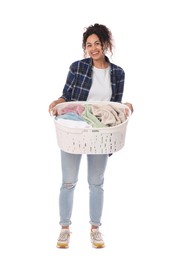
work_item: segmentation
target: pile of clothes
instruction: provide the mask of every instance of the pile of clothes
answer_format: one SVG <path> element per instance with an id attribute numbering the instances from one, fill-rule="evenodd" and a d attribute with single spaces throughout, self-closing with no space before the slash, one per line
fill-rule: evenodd
<path id="1" fill-rule="evenodd" d="M 84 104 L 73 104 L 69 103 L 62 108 L 58 110 L 57 116 L 55 118 L 58 122 L 65 126 L 73 128 L 92 128 L 111 127 L 116 126 L 124 122 L 127 118 L 127 111 L 125 111 L 125 108 L 119 108 L 117 104 L 112 102 L 113 103 L 108 104 L 102 103 L 104 104 Z"/>

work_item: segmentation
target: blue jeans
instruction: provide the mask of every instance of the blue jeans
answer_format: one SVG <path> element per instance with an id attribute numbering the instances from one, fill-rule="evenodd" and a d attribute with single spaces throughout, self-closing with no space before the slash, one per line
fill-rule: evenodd
<path id="1" fill-rule="evenodd" d="M 62 178 L 62 184 L 60 190 L 59 202 L 60 218 L 60 225 L 67 226 L 71 224 L 71 218 L 73 206 L 73 198 L 74 192 L 78 179 L 79 168 L 82 155 L 80 154 L 72 154 L 61 151 L 61 156 Z M 101 226 L 101 219 L 103 207 L 103 198 L 104 192 L 103 188 L 104 178 L 104 173 L 106 168 L 108 157 L 107 153 L 102 155 L 87 155 L 87 162 L 88 166 L 87 168 L 88 172 L 89 196 L 90 225 Z"/>

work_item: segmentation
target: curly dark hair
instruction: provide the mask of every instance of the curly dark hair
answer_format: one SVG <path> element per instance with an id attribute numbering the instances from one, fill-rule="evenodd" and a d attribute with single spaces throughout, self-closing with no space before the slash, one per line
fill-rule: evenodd
<path id="1" fill-rule="evenodd" d="M 85 32 L 83 34 L 82 47 L 85 53 L 86 45 L 86 43 L 87 39 L 90 35 L 95 34 L 97 35 L 101 43 L 102 47 L 105 42 L 107 45 L 107 51 L 108 49 L 111 53 L 112 55 L 113 43 L 112 34 L 110 30 L 104 25 L 96 23 L 93 25 L 88 26 L 90 27 L 85 28 Z"/>

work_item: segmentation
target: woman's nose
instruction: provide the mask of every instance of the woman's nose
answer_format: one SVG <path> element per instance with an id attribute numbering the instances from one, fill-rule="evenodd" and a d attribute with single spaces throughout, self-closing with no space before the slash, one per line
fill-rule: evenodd
<path id="1" fill-rule="evenodd" d="M 96 49 L 96 45 L 92 45 L 91 48 L 92 51 Z"/>

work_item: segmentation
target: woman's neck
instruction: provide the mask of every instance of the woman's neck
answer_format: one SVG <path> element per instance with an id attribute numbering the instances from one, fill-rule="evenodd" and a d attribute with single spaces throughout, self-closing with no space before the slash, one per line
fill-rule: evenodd
<path id="1" fill-rule="evenodd" d="M 103 69 L 107 68 L 109 66 L 108 62 L 105 61 L 105 59 L 103 60 L 93 60 L 93 66 L 97 67 L 95 68 Z"/>

